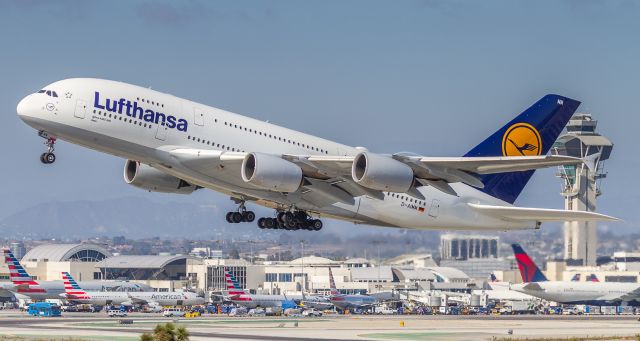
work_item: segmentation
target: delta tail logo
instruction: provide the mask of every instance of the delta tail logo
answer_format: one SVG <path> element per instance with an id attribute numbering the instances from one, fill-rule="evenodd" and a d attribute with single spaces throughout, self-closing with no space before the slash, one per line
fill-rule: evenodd
<path id="1" fill-rule="evenodd" d="M 505 133 L 502 140 L 502 152 L 503 156 L 534 156 L 541 155 L 542 145 L 540 134 L 534 126 L 526 123 L 517 123 L 510 126 Z"/>

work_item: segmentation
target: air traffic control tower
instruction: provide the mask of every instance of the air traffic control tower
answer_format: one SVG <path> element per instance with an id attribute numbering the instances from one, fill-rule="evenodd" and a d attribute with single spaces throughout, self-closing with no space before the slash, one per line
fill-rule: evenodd
<path id="1" fill-rule="evenodd" d="M 555 154 L 581 158 L 586 161 L 580 165 L 561 166 L 557 175 L 564 181 L 563 188 L 561 194 L 565 199 L 565 210 L 596 211 L 596 199 L 601 193 L 601 180 L 607 176 L 604 170 L 604 161 L 608 159 L 614 146 L 609 139 L 595 132 L 597 121 L 589 114 L 577 113 L 570 120 L 566 127 L 567 132 L 558 138 L 552 149 Z M 596 266 L 597 239 L 596 222 L 578 222 L 574 221 L 564 223 L 565 245 L 564 257 L 568 265 Z"/>

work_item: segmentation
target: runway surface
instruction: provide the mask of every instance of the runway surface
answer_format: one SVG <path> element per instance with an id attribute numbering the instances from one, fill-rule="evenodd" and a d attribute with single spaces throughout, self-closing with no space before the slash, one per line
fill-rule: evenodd
<path id="1" fill-rule="evenodd" d="M 193 340 L 377 340 L 490 340 L 495 337 L 501 338 L 595 336 L 619 336 L 640 334 L 640 323 L 637 316 L 543 316 L 537 315 L 517 316 L 328 316 L 317 318 L 257 317 L 232 317 L 209 315 L 192 319 L 179 319 L 177 323 L 186 326 Z M 26 339 L 48 337 L 55 339 L 74 337 L 90 340 L 137 340 L 141 333 L 150 331 L 159 323 L 173 322 L 173 318 L 164 318 L 156 314 L 134 314 L 128 317 L 134 324 L 120 325 L 117 318 L 108 318 L 105 313 L 68 313 L 62 318 L 36 318 L 17 311 L 1 311 L 0 316 L 0 336 L 17 336 Z M 507 333 L 512 329 L 513 335 Z"/>

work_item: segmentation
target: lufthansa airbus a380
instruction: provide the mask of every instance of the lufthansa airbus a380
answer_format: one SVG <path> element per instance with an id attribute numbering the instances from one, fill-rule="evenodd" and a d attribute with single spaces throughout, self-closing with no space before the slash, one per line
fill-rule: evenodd
<path id="1" fill-rule="evenodd" d="M 187 194 L 201 188 L 208 188 L 229 195 L 238 205 L 238 210 L 227 214 L 227 222 L 253 222 L 255 214 L 245 208 L 246 201 L 275 209 L 273 217 L 258 218 L 259 228 L 320 230 L 323 222 L 311 217 L 329 217 L 359 223 L 383 226 L 425 229 L 503 230 L 537 228 L 545 221 L 612 220 L 616 218 L 591 212 L 515 207 L 513 203 L 537 168 L 576 164 L 586 167 L 579 158 L 546 155 L 580 102 L 557 95 L 545 96 L 462 157 L 429 157 L 411 153 L 377 154 L 360 147 L 352 147 L 135 85 L 102 79 L 76 78 L 55 82 L 21 100 L 17 107 L 18 116 L 45 138 L 48 150 L 40 156 L 44 164 L 55 162 L 54 144 L 59 139 L 124 158 L 124 178 L 127 183 L 150 191 Z"/>

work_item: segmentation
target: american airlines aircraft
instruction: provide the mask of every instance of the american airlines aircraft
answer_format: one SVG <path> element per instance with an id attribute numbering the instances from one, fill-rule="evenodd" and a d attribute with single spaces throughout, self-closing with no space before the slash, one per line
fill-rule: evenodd
<path id="1" fill-rule="evenodd" d="M 338 292 L 333 275 L 331 268 L 329 267 L 330 292 L 329 301 L 341 310 L 354 309 L 358 310 L 371 308 L 378 302 L 376 298 L 372 296 L 364 295 L 352 295 L 342 294 Z"/>
<path id="2" fill-rule="evenodd" d="M 298 305 L 291 299 L 284 295 L 259 295 L 247 293 L 244 289 L 242 289 L 239 283 L 233 275 L 225 268 L 224 270 L 227 287 L 227 295 L 225 299 L 247 308 L 255 308 L 260 307 L 264 308 L 271 307 L 280 307 L 284 309 L 296 307 Z"/>
<path id="3" fill-rule="evenodd" d="M 596 282 L 591 281 L 581 282 L 573 281 L 569 282 L 559 281 L 549 281 L 542 272 L 519 244 L 513 244 L 512 247 L 514 251 L 517 263 L 524 283 L 520 284 L 512 284 L 510 289 L 533 296 L 547 300 L 565 304 L 582 304 L 604 306 L 622 305 L 625 306 L 640 306 L 640 284 L 634 283 Z"/>
<path id="4" fill-rule="evenodd" d="M 186 306 L 204 304 L 206 300 L 202 297 L 198 297 L 195 293 L 189 292 L 114 292 L 86 291 L 74 280 L 70 274 L 66 272 L 62 272 L 65 292 L 59 296 L 75 303 L 103 305 L 120 305 L 131 306 L 137 304 L 143 304 L 151 306 Z"/>
<path id="5" fill-rule="evenodd" d="M 5 261 L 8 267 L 13 288 L 9 287 L 3 288 L 11 293 L 26 296 L 33 300 L 58 299 L 66 291 L 62 281 L 38 281 L 32 278 L 9 249 L 3 249 Z M 80 282 L 84 287 L 94 291 L 109 291 L 114 292 L 118 291 L 122 292 L 131 291 L 147 291 L 152 290 L 148 285 L 128 282 L 124 281 L 88 281 L 84 282 Z"/>
<path id="6" fill-rule="evenodd" d="M 22 99 L 17 106 L 18 116 L 46 139 L 47 151 L 41 155 L 41 162 L 48 164 L 55 162 L 54 145 L 59 139 L 124 158 L 124 178 L 127 183 L 149 191 L 188 194 L 200 188 L 207 188 L 226 194 L 239 205 L 237 210 L 226 215 L 229 223 L 251 222 L 257 217 L 245 208 L 246 201 L 275 209 L 273 217 L 258 218 L 259 228 L 269 228 L 321 230 L 323 221 L 311 217 L 330 217 L 363 224 L 422 229 L 504 230 L 537 228 L 545 221 L 612 220 L 616 218 L 592 212 L 516 207 L 512 205 L 536 169 L 561 165 L 581 164 L 582 160 L 564 156 L 550 156 L 546 154 L 580 103 L 559 95 L 547 95 L 461 157 L 431 157 L 405 152 L 388 155 L 371 152 L 361 147 L 352 147 L 142 87 L 115 81 L 85 78 L 59 80 Z"/>

